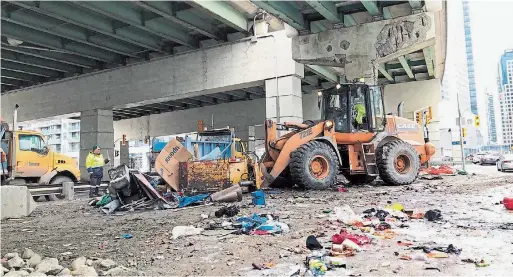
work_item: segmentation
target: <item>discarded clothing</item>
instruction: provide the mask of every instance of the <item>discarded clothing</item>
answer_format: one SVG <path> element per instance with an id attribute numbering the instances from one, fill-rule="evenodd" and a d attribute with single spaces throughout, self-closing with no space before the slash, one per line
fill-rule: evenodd
<path id="1" fill-rule="evenodd" d="M 327 271 L 327 267 L 325 263 L 322 259 L 310 259 L 308 265 L 309 268 L 313 275 L 314 276 L 320 276 L 325 275 L 326 271 Z"/>
<path id="2" fill-rule="evenodd" d="M 377 210 L 374 216 L 378 218 L 381 221 L 385 221 L 386 217 L 389 215 L 389 212 L 382 210 Z"/>
<path id="3" fill-rule="evenodd" d="M 97 207 L 101 207 L 106 205 L 112 201 L 112 200 L 111 196 L 107 194 L 108 195 L 103 195 L 103 197 L 95 204 Z"/>
<path id="4" fill-rule="evenodd" d="M 306 242 L 306 247 L 310 250 L 318 250 L 323 249 L 323 247 L 318 241 L 314 235 L 311 235 L 307 237 Z"/>
<path id="5" fill-rule="evenodd" d="M 436 209 L 435 210 L 431 210 L 427 211 L 424 215 L 424 218 L 428 219 L 428 221 L 436 221 L 441 219 L 442 218 L 442 214 L 440 210 Z"/>
<path id="6" fill-rule="evenodd" d="M 198 195 L 192 196 L 188 196 L 182 197 L 179 199 L 179 203 L 178 207 L 180 208 L 184 207 L 197 203 L 201 202 L 209 196 L 208 194 L 200 194 Z"/>
<path id="7" fill-rule="evenodd" d="M 267 218 L 265 217 L 261 217 L 255 213 L 254 213 L 252 217 L 241 217 L 237 218 L 237 222 L 243 223 L 242 224 L 242 231 L 245 233 L 249 233 L 250 231 L 267 222 Z"/>
<path id="8" fill-rule="evenodd" d="M 332 236 L 332 242 L 335 244 L 342 244 L 345 239 L 348 239 L 354 242 L 360 246 L 371 243 L 371 239 L 369 237 L 362 235 L 353 234 L 349 233 L 345 230 L 341 230 L 340 234 L 336 234 Z"/>
<path id="9" fill-rule="evenodd" d="M 425 246 L 427 245 L 422 246 L 418 246 L 412 247 L 412 249 L 419 250 L 421 249 L 422 250 L 426 253 L 431 253 L 432 251 L 436 251 L 446 253 L 459 255 L 461 253 L 462 249 L 459 249 L 452 244 L 450 244 L 446 247 L 440 246 Z"/>
<path id="10" fill-rule="evenodd" d="M 376 230 L 381 231 L 388 230 L 386 229 L 391 229 L 391 225 L 385 222 L 380 223 L 377 227 L 376 225 Z"/>

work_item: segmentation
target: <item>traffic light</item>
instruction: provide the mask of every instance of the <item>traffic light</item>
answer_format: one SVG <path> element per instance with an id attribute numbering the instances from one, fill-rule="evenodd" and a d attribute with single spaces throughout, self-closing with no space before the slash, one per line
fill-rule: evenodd
<path id="1" fill-rule="evenodd" d="M 415 117 L 416 122 L 420 125 L 422 124 L 422 113 L 423 112 L 419 111 L 417 112 L 416 113 L 416 119 Z"/>
<path id="2" fill-rule="evenodd" d="M 467 133 L 466 132 L 466 128 L 462 128 L 462 137 L 466 137 Z"/>
<path id="3" fill-rule="evenodd" d="M 430 105 L 428 108 L 426 119 L 426 123 L 430 123 L 431 119 L 432 121 L 433 116 L 432 112 L 432 108 Z"/>
<path id="4" fill-rule="evenodd" d="M 122 136 L 122 145 L 126 145 L 126 136 L 124 133 Z"/>
<path id="5" fill-rule="evenodd" d="M 480 125 L 480 119 L 479 115 L 474 115 L 474 125 L 477 127 L 481 126 Z"/>

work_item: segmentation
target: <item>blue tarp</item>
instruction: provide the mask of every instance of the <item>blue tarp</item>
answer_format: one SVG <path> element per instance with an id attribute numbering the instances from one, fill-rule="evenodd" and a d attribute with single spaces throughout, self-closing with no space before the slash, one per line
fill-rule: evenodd
<path id="1" fill-rule="evenodd" d="M 201 195 L 189 196 L 185 196 L 180 198 L 178 207 L 180 208 L 188 206 L 192 204 L 200 202 L 207 198 L 210 195 L 208 194 L 199 194 Z"/>

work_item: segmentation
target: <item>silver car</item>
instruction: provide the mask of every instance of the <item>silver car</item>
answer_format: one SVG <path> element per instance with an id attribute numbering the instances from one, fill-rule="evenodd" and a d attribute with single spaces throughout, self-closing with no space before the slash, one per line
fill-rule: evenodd
<path id="1" fill-rule="evenodd" d="M 475 154 L 473 157 L 472 162 L 475 164 L 479 163 L 481 158 L 488 154 L 489 153 L 483 152 L 482 152 Z"/>
<path id="2" fill-rule="evenodd" d="M 500 171 L 504 172 L 508 170 L 513 170 L 513 154 L 505 154 L 504 156 L 503 154 L 497 162 L 497 170 Z"/>
<path id="3" fill-rule="evenodd" d="M 491 164 L 495 165 L 499 159 L 500 159 L 501 155 L 500 153 L 488 153 L 479 160 L 479 164 L 482 165 L 487 164 Z"/>

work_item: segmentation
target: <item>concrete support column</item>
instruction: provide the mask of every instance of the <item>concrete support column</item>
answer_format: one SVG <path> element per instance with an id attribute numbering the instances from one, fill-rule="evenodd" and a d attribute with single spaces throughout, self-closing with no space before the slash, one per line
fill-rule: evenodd
<path id="1" fill-rule="evenodd" d="M 266 102 L 266 118 L 282 123 L 285 122 L 302 122 L 303 120 L 302 98 L 301 83 L 301 78 L 295 75 L 287 76 L 265 80 Z"/>
<path id="2" fill-rule="evenodd" d="M 105 158 L 109 158 L 113 164 L 114 160 L 114 139 L 113 116 L 112 110 L 98 109 L 81 112 L 80 135 L 80 163 L 81 179 L 84 181 L 89 181 L 89 175 L 85 166 L 86 157 L 94 145 L 96 145 L 102 148 L 102 153 Z M 111 167 L 108 164 L 104 169 L 104 180 L 108 180 L 107 169 Z"/>

